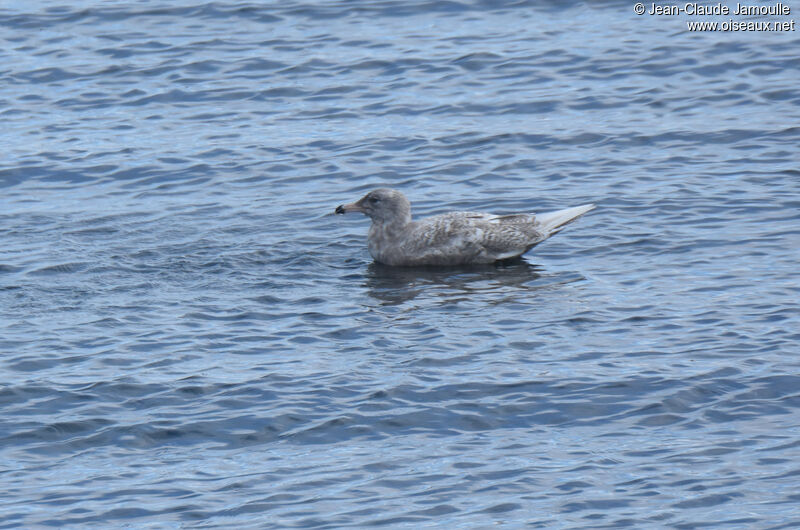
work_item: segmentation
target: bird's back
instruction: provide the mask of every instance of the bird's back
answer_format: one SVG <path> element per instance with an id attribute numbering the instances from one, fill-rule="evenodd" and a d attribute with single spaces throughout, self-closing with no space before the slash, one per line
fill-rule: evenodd
<path id="1" fill-rule="evenodd" d="M 452 212 L 431 217 L 412 223 L 402 243 L 402 253 L 426 264 L 451 265 L 473 263 L 489 263 L 518 256 L 543 239 L 544 235 L 536 229 L 536 223 L 533 216 L 525 214 L 504 216 L 475 212 Z"/>

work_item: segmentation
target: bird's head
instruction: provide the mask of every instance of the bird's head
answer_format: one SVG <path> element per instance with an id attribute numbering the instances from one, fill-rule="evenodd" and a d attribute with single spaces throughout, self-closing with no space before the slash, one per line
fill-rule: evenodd
<path id="1" fill-rule="evenodd" d="M 374 222 L 388 224 L 396 223 L 405 224 L 411 221 L 410 204 L 408 200 L 400 191 L 386 188 L 380 188 L 370 192 L 356 202 L 338 206 L 334 213 L 341 214 L 352 212 L 361 212 L 371 218 Z"/>

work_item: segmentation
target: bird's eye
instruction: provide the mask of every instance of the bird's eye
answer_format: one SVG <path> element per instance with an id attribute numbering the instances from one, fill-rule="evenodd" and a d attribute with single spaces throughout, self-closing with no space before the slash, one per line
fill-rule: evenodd
<path id="1" fill-rule="evenodd" d="M 375 196 L 369 198 L 371 204 L 376 204 L 381 200 L 377 197 L 373 197 Z"/>

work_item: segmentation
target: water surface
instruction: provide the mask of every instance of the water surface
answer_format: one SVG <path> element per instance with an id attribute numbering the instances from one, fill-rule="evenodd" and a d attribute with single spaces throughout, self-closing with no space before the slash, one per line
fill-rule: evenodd
<path id="1" fill-rule="evenodd" d="M 795 33 L 687 33 L 684 18 L 637 17 L 627 3 L 386 2 L 279 3 L 28 2 L 0 8 L 0 143 L 0 352 L 0 481 L 0 527 L 391 527 L 692 528 L 791 528 L 800 526 L 799 258 L 800 234 L 798 39 Z M 598 208 L 515 264 L 457 269 L 395 269 L 373 264 L 365 248 L 366 218 L 333 216 L 333 208 L 381 185 L 404 190 L 419 216 L 460 209 L 496 212 L 543 211 L 594 202 Z"/>

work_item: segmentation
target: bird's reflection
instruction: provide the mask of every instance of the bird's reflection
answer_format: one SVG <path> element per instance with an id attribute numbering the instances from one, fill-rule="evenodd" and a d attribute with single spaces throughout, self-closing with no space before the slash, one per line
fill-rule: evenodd
<path id="1" fill-rule="evenodd" d="M 542 277 L 541 268 L 522 259 L 487 265 L 475 265 L 450 268 L 434 267 L 393 267 L 374 262 L 368 266 L 365 285 L 370 296 L 386 304 L 399 304 L 414 298 L 423 292 L 435 289 L 458 295 L 470 294 L 476 292 L 498 291 L 510 287 L 529 289 L 541 288 L 535 282 Z"/>

